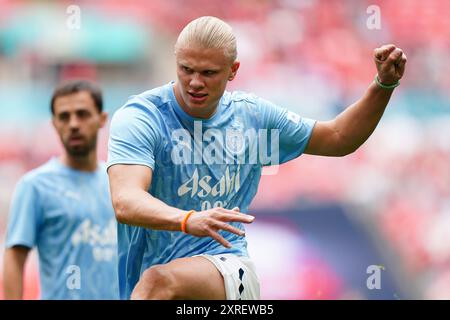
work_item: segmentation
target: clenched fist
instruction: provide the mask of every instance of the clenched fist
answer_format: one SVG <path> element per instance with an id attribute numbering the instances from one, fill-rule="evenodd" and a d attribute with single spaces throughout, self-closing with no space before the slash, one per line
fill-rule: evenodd
<path id="1" fill-rule="evenodd" d="M 385 85 L 391 85 L 397 83 L 403 76 L 405 69 L 405 65 L 407 61 L 407 57 L 406 56 L 401 49 L 392 44 L 384 45 L 374 50 L 374 59 L 378 73 L 378 78 L 381 83 Z"/>

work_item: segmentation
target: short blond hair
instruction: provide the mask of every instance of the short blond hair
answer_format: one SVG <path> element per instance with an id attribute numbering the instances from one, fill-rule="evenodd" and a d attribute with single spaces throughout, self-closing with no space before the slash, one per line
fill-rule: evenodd
<path id="1" fill-rule="evenodd" d="M 179 35 L 175 47 L 175 52 L 184 47 L 187 48 L 195 46 L 198 46 L 202 48 L 211 48 L 224 49 L 225 55 L 230 58 L 234 62 L 237 58 L 237 50 L 236 39 L 233 33 L 233 31 L 230 25 L 218 18 L 210 16 L 203 16 L 192 21 L 186 25 Z"/>

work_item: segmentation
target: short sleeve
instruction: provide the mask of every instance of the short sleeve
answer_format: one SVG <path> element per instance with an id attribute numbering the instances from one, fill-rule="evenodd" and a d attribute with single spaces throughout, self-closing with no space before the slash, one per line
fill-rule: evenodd
<path id="1" fill-rule="evenodd" d="M 263 127 L 277 134 L 278 139 L 273 140 L 278 144 L 279 164 L 280 164 L 296 158 L 302 154 L 306 148 L 310 139 L 316 120 L 302 117 L 295 113 L 286 109 L 279 107 L 272 103 L 264 99 L 258 98 L 258 105 L 262 111 L 262 115 Z M 272 132 L 271 136 L 275 136 Z"/>
<path id="2" fill-rule="evenodd" d="M 136 102 L 124 106 L 115 113 L 111 122 L 108 149 L 108 168 L 115 164 L 131 164 L 144 165 L 154 169 L 155 163 L 155 158 L 160 140 L 160 127 L 156 107 L 146 106 Z"/>
<path id="3" fill-rule="evenodd" d="M 39 197 L 38 191 L 31 180 L 22 178 L 17 185 L 13 195 L 10 207 L 9 221 L 8 223 L 6 241 L 6 248 L 10 248 L 18 245 L 27 247 L 31 249 L 36 245 L 39 226 L 39 220 L 42 213 L 42 208 Z"/>

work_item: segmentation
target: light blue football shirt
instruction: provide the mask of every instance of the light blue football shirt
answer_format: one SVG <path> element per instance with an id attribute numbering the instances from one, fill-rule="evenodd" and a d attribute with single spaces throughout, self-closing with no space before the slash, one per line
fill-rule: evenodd
<path id="1" fill-rule="evenodd" d="M 109 185 L 105 164 L 101 164 L 95 172 L 83 172 L 66 167 L 58 159 L 53 158 L 44 165 L 29 172 L 19 182 L 12 198 L 6 241 L 6 248 L 20 245 L 30 248 L 37 247 L 39 260 L 41 299 L 119 299 L 117 268 L 117 249 L 116 222 L 109 192 Z"/>
<path id="2" fill-rule="evenodd" d="M 114 114 L 110 129 L 108 167 L 117 164 L 136 164 L 150 167 L 154 171 L 149 193 L 171 206 L 186 210 L 203 210 L 219 206 L 227 208 L 239 207 L 242 212 L 246 212 L 257 191 L 263 166 L 279 164 L 295 158 L 302 154 L 309 140 L 315 121 L 301 117 L 253 95 L 240 92 L 225 92 L 219 103 L 216 113 L 210 119 L 197 119 L 190 116 L 177 103 L 171 83 L 132 97 Z M 119 283 L 121 299 L 128 299 L 142 272 L 153 265 L 166 263 L 174 259 L 207 253 L 211 255 L 225 253 L 248 256 L 246 238 L 222 230 L 220 234 L 233 245 L 229 250 L 208 236 L 202 238 L 175 232 L 148 229 L 118 223 Z M 245 229 L 241 223 L 233 223 L 238 228 Z"/>

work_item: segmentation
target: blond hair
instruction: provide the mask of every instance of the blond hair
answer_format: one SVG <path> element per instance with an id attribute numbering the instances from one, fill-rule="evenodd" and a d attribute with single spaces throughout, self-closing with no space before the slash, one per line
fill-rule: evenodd
<path id="1" fill-rule="evenodd" d="M 202 48 L 211 48 L 224 49 L 224 54 L 234 62 L 237 58 L 236 39 L 232 31 L 231 26 L 216 17 L 208 16 L 203 16 L 192 21 L 186 25 L 179 35 L 175 47 L 175 52 L 184 47 L 187 48 L 195 46 L 198 46 Z"/>

